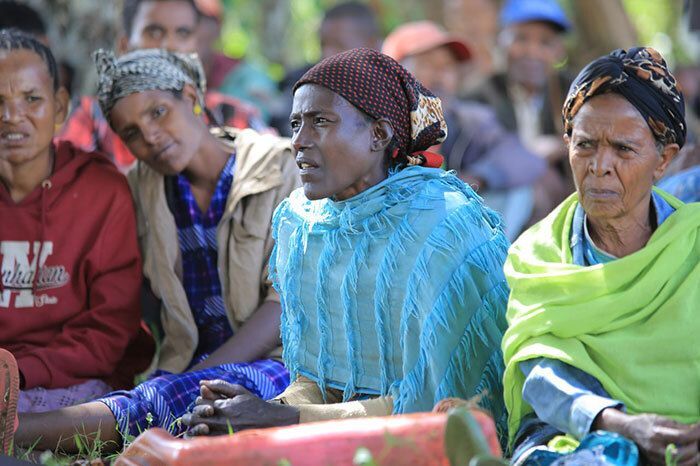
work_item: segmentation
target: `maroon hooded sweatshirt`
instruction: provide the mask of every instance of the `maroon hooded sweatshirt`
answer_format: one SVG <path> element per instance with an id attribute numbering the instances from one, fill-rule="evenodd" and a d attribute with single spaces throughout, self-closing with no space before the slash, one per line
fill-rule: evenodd
<path id="1" fill-rule="evenodd" d="M 36 387 L 59 388 L 78 384 L 91 379 L 108 379 L 123 356 L 127 346 L 139 329 L 140 313 L 139 295 L 142 278 L 133 205 L 127 182 L 106 157 L 83 153 L 67 142 L 60 142 L 55 148 L 54 174 L 19 203 L 15 203 L 4 186 L 0 183 L 0 346 L 11 351 L 16 358 L 27 389 Z"/>

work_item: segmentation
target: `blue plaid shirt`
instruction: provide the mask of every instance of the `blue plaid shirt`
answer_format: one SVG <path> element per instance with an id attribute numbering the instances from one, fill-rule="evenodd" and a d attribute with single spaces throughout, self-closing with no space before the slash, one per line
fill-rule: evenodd
<path id="1" fill-rule="evenodd" d="M 232 155 L 227 162 L 221 174 L 207 211 L 202 213 L 192 193 L 189 181 L 182 173 L 177 178 L 173 212 L 177 228 L 183 268 L 183 285 L 198 329 L 199 343 L 189 367 L 202 361 L 229 339 L 233 334 L 227 315 L 222 295 L 222 290 L 218 272 L 218 251 L 216 239 L 216 230 L 224 212 L 227 198 L 232 184 L 236 157 Z"/>

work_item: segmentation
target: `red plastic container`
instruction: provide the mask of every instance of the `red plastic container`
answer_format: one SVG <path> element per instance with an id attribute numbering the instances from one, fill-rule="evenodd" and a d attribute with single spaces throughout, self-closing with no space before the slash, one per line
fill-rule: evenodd
<path id="1" fill-rule="evenodd" d="M 115 466 L 194 466 L 198 465 L 217 466 L 289 466 L 351 466 L 358 449 L 365 448 L 371 452 L 372 457 L 377 465 L 438 466 L 448 466 L 449 462 L 444 450 L 444 440 L 447 414 L 422 413 L 396 416 L 339 420 L 304 424 L 287 427 L 244 431 L 228 436 L 199 438 L 192 440 L 178 440 L 161 429 L 152 429 L 139 436 L 117 461 Z M 481 427 L 494 455 L 501 456 L 492 421 L 484 412 L 475 410 L 472 414 Z"/>

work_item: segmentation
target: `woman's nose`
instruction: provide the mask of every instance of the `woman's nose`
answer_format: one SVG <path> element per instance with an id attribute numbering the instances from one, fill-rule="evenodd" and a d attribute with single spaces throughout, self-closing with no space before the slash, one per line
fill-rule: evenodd
<path id="1" fill-rule="evenodd" d="M 612 148 L 605 146 L 598 149 L 595 155 L 592 159 L 591 164 L 591 168 L 594 174 L 599 177 L 603 176 L 611 172 L 612 162 L 614 156 Z"/>
<path id="2" fill-rule="evenodd" d="M 22 106 L 14 102 L 8 100 L 3 103 L 1 108 L 0 117 L 3 122 L 10 123 L 15 123 L 20 121 L 22 117 L 23 113 Z"/>
<path id="3" fill-rule="evenodd" d="M 296 152 L 300 152 L 304 150 L 309 147 L 311 143 L 309 139 L 308 132 L 304 124 L 301 125 L 294 133 L 292 137 L 292 144 Z"/>

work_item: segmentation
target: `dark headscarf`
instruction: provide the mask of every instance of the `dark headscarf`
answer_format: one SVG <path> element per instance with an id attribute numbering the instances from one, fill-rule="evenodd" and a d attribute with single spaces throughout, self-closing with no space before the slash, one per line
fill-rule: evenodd
<path id="1" fill-rule="evenodd" d="M 113 52 L 100 49 L 93 53 L 99 79 L 97 97 L 104 115 L 109 119 L 112 108 L 118 100 L 131 94 L 152 90 L 173 91 L 181 91 L 186 84 L 193 86 L 197 93 L 200 106 L 204 107 L 204 94 L 206 90 L 206 80 L 204 70 L 196 54 L 183 54 L 170 52 L 160 49 L 151 49 L 137 50 L 116 58 Z"/>
<path id="2" fill-rule="evenodd" d="M 294 86 L 294 91 L 305 84 L 316 84 L 327 88 L 337 94 L 374 119 L 385 118 L 391 122 L 397 146 L 392 155 L 400 160 L 406 159 L 409 164 L 421 164 L 435 167 L 442 165 L 442 158 L 434 154 L 423 152 L 430 147 L 443 141 L 447 134 L 447 127 L 444 119 L 440 100 L 418 82 L 409 72 L 393 59 L 372 49 L 358 48 L 326 58 L 308 71 Z"/>
<path id="3" fill-rule="evenodd" d="M 619 49 L 592 62 L 583 69 L 572 84 L 563 109 L 563 117 L 566 132 L 570 134 L 574 117 L 586 101 L 597 95 L 611 92 L 621 94 L 640 112 L 657 140 L 665 144 L 675 143 L 683 147 L 686 137 L 685 109 L 683 96 L 677 87 L 676 80 L 670 72 L 664 59 L 658 51 L 649 47 L 636 47 L 627 51 Z"/>

